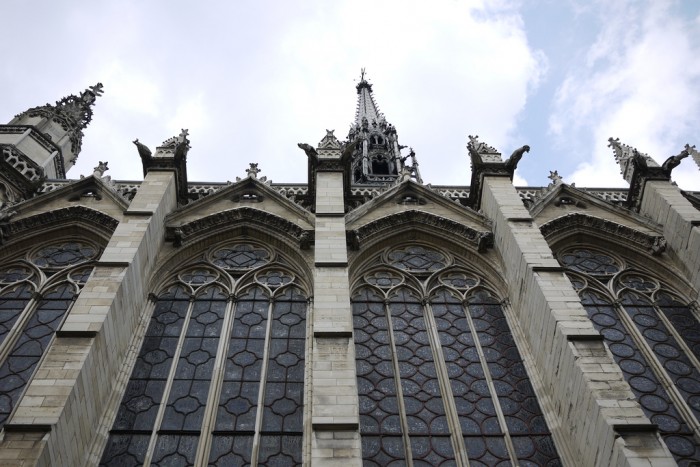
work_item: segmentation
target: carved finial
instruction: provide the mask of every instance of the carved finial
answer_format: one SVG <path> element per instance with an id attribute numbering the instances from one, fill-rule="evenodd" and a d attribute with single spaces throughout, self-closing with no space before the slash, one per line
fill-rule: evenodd
<path id="1" fill-rule="evenodd" d="M 559 175 L 557 170 L 553 170 L 555 171 L 550 171 L 550 175 L 546 178 L 548 178 L 552 180 L 552 184 L 557 185 L 563 183 L 563 178 Z"/>
<path id="2" fill-rule="evenodd" d="M 249 178 L 255 179 L 257 178 L 257 174 L 261 172 L 261 171 L 258 167 L 258 163 L 250 163 L 248 169 L 246 169 L 246 172 Z"/>
<path id="3" fill-rule="evenodd" d="M 108 166 L 108 162 L 106 160 L 105 162 L 99 161 L 98 166 L 94 168 L 93 176 L 97 178 L 101 178 L 107 170 L 109 170 Z"/>
<path id="4" fill-rule="evenodd" d="M 365 67 L 361 68 L 361 81 L 364 81 L 365 79 L 365 68 L 363 68 Z"/>

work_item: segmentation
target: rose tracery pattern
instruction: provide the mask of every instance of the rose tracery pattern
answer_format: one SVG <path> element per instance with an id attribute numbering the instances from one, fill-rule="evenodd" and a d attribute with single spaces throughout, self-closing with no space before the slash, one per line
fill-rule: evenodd
<path id="1" fill-rule="evenodd" d="M 196 459 L 202 459 L 211 466 L 247 465 L 257 461 L 259 465 L 298 465 L 302 463 L 307 299 L 287 261 L 279 258 L 272 263 L 273 253 L 264 248 L 245 243 L 215 249 L 209 256 L 211 263 L 191 265 L 175 275 L 174 285 L 164 290 L 157 298 L 153 315 L 101 460 L 101 466 L 138 465 L 149 461 L 153 465 L 194 465 Z M 270 265 L 251 274 L 244 271 Z M 228 290 L 224 284 L 234 284 L 234 289 Z M 210 265 L 222 267 L 224 272 Z"/>
<path id="2" fill-rule="evenodd" d="M 268 263 L 271 258 L 270 252 L 263 248 L 257 247 L 251 244 L 241 244 L 230 247 L 222 248 L 215 251 L 212 255 L 212 260 L 213 264 L 228 270 L 252 269 Z"/>
<path id="3" fill-rule="evenodd" d="M 605 275 L 611 275 L 617 273 L 620 269 L 618 262 L 608 255 L 597 253 L 593 251 L 585 249 L 577 249 L 561 255 L 560 262 L 571 269 L 594 276 Z"/>
<path id="4" fill-rule="evenodd" d="M 403 270 L 415 272 L 430 272 L 439 270 L 447 265 L 447 258 L 440 252 L 420 246 L 410 246 L 403 248 L 394 250 L 388 254 L 389 263 L 393 266 Z"/>
<path id="5" fill-rule="evenodd" d="M 40 268 L 62 268 L 92 259 L 96 256 L 97 252 L 96 248 L 92 246 L 77 242 L 67 242 L 62 244 L 48 246 L 38 250 L 32 258 L 32 262 Z"/>

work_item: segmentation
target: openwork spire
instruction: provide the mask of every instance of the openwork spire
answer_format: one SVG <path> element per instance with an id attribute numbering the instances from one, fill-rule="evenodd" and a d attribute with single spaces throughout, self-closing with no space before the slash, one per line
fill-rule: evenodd
<path id="1" fill-rule="evenodd" d="M 401 156 L 401 150 L 407 146 L 399 146 L 396 129 L 386 121 L 385 116 L 380 112 L 372 95 L 372 85 L 365 79 L 365 72 L 364 67 L 361 71 L 360 81 L 356 86 L 358 98 L 355 121 L 351 126 L 347 139 L 347 144 L 353 147 L 352 164 L 352 185 L 363 185 L 389 186 L 398 181 L 409 179 L 422 183 L 414 151 L 406 156 Z M 410 157 L 411 165 L 405 163 Z"/>

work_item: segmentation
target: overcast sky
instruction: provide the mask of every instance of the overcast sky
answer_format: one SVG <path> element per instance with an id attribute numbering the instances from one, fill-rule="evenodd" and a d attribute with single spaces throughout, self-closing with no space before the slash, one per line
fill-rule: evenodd
<path id="1" fill-rule="evenodd" d="M 28 1 L 1 3 L 3 63 L 0 69 L 0 121 L 8 121 L 17 113 L 80 91 L 99 81 L 104 84 L 104 95 L 98 99 L 77 165 L 68 173 L 69 179 L 90 174 L 97 161 L 108 161 L 113 180 L 140 180 L 143 176 L 134 138 L 153 148 L 188 127 L 192 146 L 188 158 L 189 181 L 228 181 L 244 175 L 249 162 L 258 162 L 262 172 L 275 182 L 306 182 L 306 157 L 296 143 L 317 144 L 329 128 L 344 140 L 356 109 L 355 85 L 364 66 L 380 109 L 397 129 L 400 143 L 415 149 L 425 183 L 468 185 L 471 179 L 466 144 L 471 133 L 507 155 L 525 143 L 533 147 L 516 172 L 516 184 L 547 185 L 549 170 L 558 170 L 566 182 L 584 186 L 625 186 L 606 139 L 613 136 L 662 162 L 688 144 L 700 145 L 700 2 L 651 0 L 396 1 L 366 0 L 336 1 L 144 1 Z M 700 190 L 700 172 L 690 157 L 674 170 L 674 179 L 685 189 Z"/>

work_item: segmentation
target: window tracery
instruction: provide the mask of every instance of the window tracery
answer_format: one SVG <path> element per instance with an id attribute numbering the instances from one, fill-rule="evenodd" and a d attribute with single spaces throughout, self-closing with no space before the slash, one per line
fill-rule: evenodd
<path id="1" fill-rule="evenodd" d="M 6 423 L 32 377 L 38 364 L 51 342 L 55 333 L 59 329 L 78 294 L 92 272 L 90 261 L 96 258 L 99 249 L 94 245 L 83 242 L 64 241 L 42 246 L 16 259 L 0 269 L 0 428 Z"/>
<path id="2" fill-rule="evenodd" d="M 262 465 L 297 465 L 302 463 L 305 359 L 307 328 L 307 297 L 303 280 L 287 266 L 288 262 L 272 250 L 253 243 L 238 243 L 212 249 L 202 262 L 190 261 L 157 296 L 151 320 L 100 464 L 109 466 L 138 465 L 148 461 L 153 465 L 247 465 L 255 460 Z"/>
<path id="3" fill-rule="evenodd" d="M 570 269 L 569 276 L 595 328 L 600 332 L 647 417 L 658 426 L 661 435 L 679 465 L 688 465 L 700 457 L 700 444 L 697 440 L 697 429 L 700 413 L 700 322 L 691 305 L 679 297 L 670 287 L 646 272 L 637 270 L 627 264 L 625 260 L 612 255 L 585 248 L 575 248 L 559 254 L 560 263 Z M 585 258 L 587 265 L 582 268 L 573 258 Z"/>
<path id="4" fill-rule="evenodd" d="M 459 457 L 471 465 L 493 465 L 503 462 L 539 465 L 560 465 L 555 447 L 502 310 L 501 303 L 482 278 L 472 272 L 458 259 L 447 253 L 421 245 L 407 245 L 391 249 L 381 255 L 383 266 L 375 266 L 364 273 L 354 286 L 352 301 L 364 465 L 397 465 L 411 462 L 415 465 L 453 465 Z"/>

